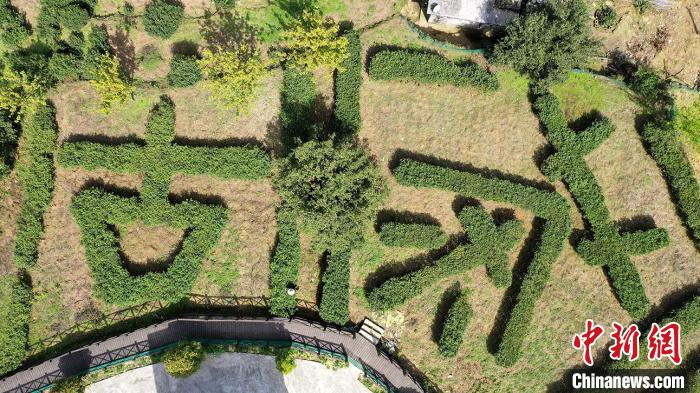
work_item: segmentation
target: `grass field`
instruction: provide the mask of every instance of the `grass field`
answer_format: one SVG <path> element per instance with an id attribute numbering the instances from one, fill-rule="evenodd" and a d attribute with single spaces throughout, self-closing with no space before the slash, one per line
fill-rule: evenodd
<path id="1" fill-rule="evenodd" d="M 483 267 L 446 279 L 394 311 L 379 313 L 370 312 L 364 291 L 376 271 L 393 271 L 405 261 L 427 259 L 419 250 L 384 247 L 372 225 L 366 228 L 366 242 L 354 250 L 351 262 L 350 313 L 355 323 L 368 316 L 385 326 L 403 354 L 446 392 L 484 392 L 541 391 L 543 385 L 556 384 L 566 369 L 581 364 L 581 354 L 570 346 L 571 337 L 582 329 L 587 318 L 602 322 L 633 322 L 617 301 L 601 268 L 587 266 L 568 243 L 554 266 L 551 278 L 537 306 L 531 333 L 526 340 L 523 359 L 507 369 L 497 365 L 492 354 L 494 327 L 502 323 L 501 307 L 508 290 L 493 287 Z M 379 214 L 409 212 L 430 215 L 449 235 L 463 236 L 454 208 L 464 202 L 453 193 L 402 186 L 393 178 L 390 167 L 398 153 L 409 152 L 465 164 L 479 171 L 544 184 L 548 182 L 537 166 L 548 146 L 527 98 L 528 81 L 512 71 L 495 68 L 501 87 L 492 94 L 469 88 L 371 80 L 364 72 L 361 93 L 362 127 L 358 137 L 375 158 L 389 186 L 389 195 Z M 613 83 L 584 74 L 574 74 L 553 92 L 562 100 L 567 118 L 574 122 L 595 110 L 612 120 L 617 131 L 585 159 L 603 190 L 612 217 L 626 229 L 654 225 L 669 230 L 671 246 L 632 259 L 640 273 L 646 292 L 656 311 L 700 283 L 700 257 L 681 222 L 658 167 L 644 149 L 635 126 L 639 109 L 627 92 Z M 176 109 L 175 135 L 181 139 L 209 144 L 252 143 L 276 154 L 280 146 L 279 125 L 281 71 L 272 72 L 249 114 L 241 116 L 215 106 L 200 85 L 179 89 L 148 87 L 139 89 L 134 100 L 106 116 L 98 111 L 99 100 L 86 81 L 63 84 L 50 93 L 56 108 L 60 144 L 78 136 L 114 138 L 143 137 L 148 113 L 163 93 L 173 98 Z M 44 218 L 45 230 L 39 246 L 39 260 L 31 272 L 34 295 L 29 333 L 30 345 L 78 322 L 115 310 L 97 300 L 93 292 L 94 284 L 80 240 L 80 228 L 69 211 L 73 196 L 89 183 L 139 190 L 144 176 L 57 167 L 52 201 Z M 279 201 L 270 180 L 223 180 L 205 175 L 196 176 L 174 175 L 169 192 L 175 196 L 196 195 L 220 199 L 228 209 L 228 221 L 218 244 L 208 255 L 192 292 L 214 295 L 263 296 L 268 294 L 269 263 L 276 236 L 275 211 Z M 444 291 L 457 283 L 468 290 L 473 315 L 457 358 L 442 358 L 437 351 L 435 322 L 445 310 Z M 153 39 L 138 29 L 125 37 L 128 59 L 154 47 L 162 60 L 147 64 L 134 62 L 133 76 L 148 81 L 160 80 L 167 74 L 172 44 L 186 40 L 201 44 L 200 20 L 188 19 L 173 38 L 166 41 Z M 146 264 L 157 261 L 174 248 L 183 232 L 136 224 L 120 230 L 123 251 L 131 261 Z M 11 247 L 19 202 L 16 182 L 11 175 L 0 186 L 3 195 L 0 216 L 0 275 L 12 270 Z M 328 1 L 322 5 L 332 15 L 350 19 L 359 27 L 388 17 L 394 10 L 393 5 L 379 0 Z M 430 47 L 397 18 L 362 33 L 364 54 L 381 45 Z M 303 235 L 298 298 L 317 302 L 321 268 L 320 255 L 313 251 L 309 237 Z M 245 1 L 238 5 L 259 25 L 273 25 L 279 22 L 263 2 Z M 481 201 L 489 211 L 504 211 L 523 221 L 528 232 L 532 229 L 533 213 L 511 206 Z M 315 75 L 326 113 L 332 104 L 333 86 L 328 75 Z M 551 185 L 569 201 L 576 229 L 583 229 L 583 221 L 563 183 Z M 519 271 L 528 260 L 520 242 L 510 256 L 509 266 Z M 191 16 L 203 16 L 204 0 L 185 0 L 186 13 Z M 108 15 L 120 8 L 117 0 L 100 0 L 97 12 Z M 682 343 L 687 351 L 700 345 L 698 333 Z M 700 153 L 687 150 L 696 172 L 700 174 Z M 35 19 L 37 2 L 28 1 L 20 7 Z M 140 14 L 146 1 L 137 0 L 132 3 Z M 459 57 L 457 52 L 441 50 L 447 57 Z M 485 65 L 485 59 L 474 56 L 475 61 Z"/>

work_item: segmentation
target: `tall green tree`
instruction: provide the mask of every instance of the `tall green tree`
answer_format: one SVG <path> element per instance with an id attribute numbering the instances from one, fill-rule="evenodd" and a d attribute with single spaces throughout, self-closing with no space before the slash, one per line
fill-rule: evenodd
<path id="1" fill-rule="evenodd" d="M 563 81 L 571 69 L 584 63 L 596 50 L 598 43 L 591 37 L 589 13 L 583 0 L 553 0 L 529 10 L 526 14 L 515 19 L 506 26 L 506 35 L 494 46 L 493 59 L 498 63 L 510 65 L 519 72 L 530 77 L 532 86 L 536 92 L 544 92 L 551 84 Z"/>

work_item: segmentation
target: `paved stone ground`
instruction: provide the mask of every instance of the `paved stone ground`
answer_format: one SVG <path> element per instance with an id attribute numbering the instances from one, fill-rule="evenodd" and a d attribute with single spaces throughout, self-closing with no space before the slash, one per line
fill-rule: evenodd
<path id="1" fill-rule="evenodd" d="M 283 377 L 276 368 L 274 357 L 241 353 L 225 353 L 218 356 L 209 355 L 196 374 L 184 379 L 175 379 L 165 372 L 162 363 L 135 369 L 88 386 L 85 393 L 163 393 L 167 392 L 202 393 L 307 393 L 315 392 L 336 393 L 367 393 L 368 391 L 357 379 L 361 371 L 352 366 L 334 371 L 316 362 L 301 360 L 296 360 L 297 366 L 289 375 Z"/>

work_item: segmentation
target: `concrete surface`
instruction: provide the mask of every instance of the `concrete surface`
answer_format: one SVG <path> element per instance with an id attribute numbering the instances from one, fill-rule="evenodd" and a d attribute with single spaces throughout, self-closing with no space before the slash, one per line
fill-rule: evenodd
<path id="1" fill-rule="evenodd" d="M 225 353 L 217 356 L 209 355 L 195 374 L 185 379 L 174 378 L 165 371 L 162 363 L 131 370 L 88 386 L 85 392 L 90 393 L 154 393 L 175 392 L 198 393 L 307 393 L 315 392 L 334 393 L 365 393 L 369 392 L 357 379 L 361 371 L 352 366 L 333 371 L 316 362 L 301 360 L 296 360 L 297 366 L 289 375 L 283 377 L 276 368 L 274 357 L 261 355 L 238 353 Z"/>

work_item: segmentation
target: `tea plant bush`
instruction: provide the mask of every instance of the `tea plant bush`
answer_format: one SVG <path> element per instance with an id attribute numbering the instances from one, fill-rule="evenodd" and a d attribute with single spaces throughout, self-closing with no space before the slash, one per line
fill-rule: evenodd
<path id="1" fill-rule="evenodd" d="M 297 306 L 297 298 L 286 293 L 288 288 L 296 288 L 301 260 L 301 248 L 295 215 L 289 210 L 282 208 L 277 214 L 278 239 L 271 262 L 270 285 L 270 312 L 274 315 L 284 317 L 290 317 L 295 313 Z"/>
<path id="2" fill-rule="evenodd" d="M 438 225 L 410 223 L 392 222 L 382 224 L 379 234 L 380 240 L 383 244 L 393 247 L 409 247 L 425 249 L 430 249 L 439 248 L 447 242 L 447 235 L 442 231 Z"/>
<path id="3" fill-rule="evenodd" d="M 360 128 L 361 124 L 360 101 L 360 90 L 362 82 L 362 51 L 360 37 L 358 31 L 350 31 L 344 34 L 348 41 L 348 57 L 341 63 L 341 70 L 336 71 L 335 78 L 335 97 L 333 115 L 333 130 L 338 138 L 348 138 L 356 135 Z"/>
<path id="4" fill-rule="evenodd" d="M 217 242 L 227 217 L 226 210 L 223 206 L 205 204 L 190 199 L 174 205 L 169 202 L 169 188 L 172 175 L 176 173 L 205 174 L 225 178 L 259 179 L 269 175 L 271 165 L 269 157 L 258 147 L 220 147 L 190 146 L 174 143 L 175 109 L 171 100 L 164 96 L 152 111 L 146 127 L 145 142 L 122 143 L 113 145 L 87 141 L 67 142 L 59 151 L 58 160 L 61 165 L 69 167 L 81 167 L 89 170 L 100 168 L 122 173 L 145 173 L 139 196 L 120 196 L 100 188 L 88 188 L 76 195 L 71 206 L 71 212 L 81 228 L 81 244 L 85 247 L 87 260 L 96 283 L 95 290 L 98 298 L 110 304 L 127 305 L 156 299 L 174 301 L 188 293 L 197 277 L 204 257 Z M 115 233 L 109 228 L 119 228 L 139 220 L 148 226 L 163 225 L 184 230 L 186 234 L 181 243 L 181 249 L 165 272 L 150 272 L 137 276 L 131 275 L 124 266 Z"/>
<path id="5" fill-rule="evenodd" d="M 176 32 L 180 24 L 184 14 L 183 5 L 176 0 L 153 0 L 146 5 L 143 17 L 143 23 L 145 31 L 151 35 L 162 38 L 168 38 Z"/>
<path id="6" fill-rule="evenodd" d="M 43 217 L 50 201 L 54 183 L 53 155 L 57 134 L 57 125 L 55 121 L 55 110 L 47 104 L 37 109 L 35 113 L 24 120 L 22 124 L 25 137 L 24 144 L 21 148 L 15 168 L 20 185 L 23 201 L 17 223 L 14 252 L 14 262 L 17 267 L 24 268 L 31 268 L 37 261 L 38 245 L 44 225 Z"/>
<path id="7" fill-rule="evenodd" d="M 11 4 L 9 0 L 0 0 L 0 38 L 4 44 L 10 47 L 17 46 L 27 39 L 31 34 L 31 28 L 27 23 L 24 16 Z"/>
<path id="8" fill-rule="evenodd" d="M 454 62 L 435 53 L 405 49 L 395 50 L 381 50 L 369 59 L 369 74 L 372 78 L 382 80 L 392 80 L 433 84 L 442 83 L 447 83 L 457 86 L 473 86 L 486 91 L 493 91 L 498 89 L 498 81 L 497 77 L 470 60 L 464 60 L 460 62 Z"/>
<path id="9" fill-rule="evenodd" d="M 30 316 L 32 292 L 30 287 L 23 282 L 17 275 L 9 274 L 0 277 L 0 318 L 1 322 L 0 327 L 0 376 L 18 368 L 25 358 L 27 341 L 28 325 Z"/>
<path id="10" fill-rule="evenodd" d="M 169 85 L 175 87 L 186 87 L 191 86 L 201 80 L 202 76 L 197 60 L 194 56 L 189 56 L 177 55 L 172 58 L 170 65 L 170 70 L 167 77 Z"/>
<path id="11" fill-rule="evenodd" d="M 459 245 L 448 254 L 426 267 L 399 277 L 391 278 L 369 292 L 367 297 L 371 306 L 378 310 L 388 310 L 402 304 L 421 293 L 424 289 L 440 280 L 456 274 L 460 274 L 479 265 L 485 265 L 490 278 L 497 287 L 508 287 L 511 283 L 512 275 L 507 265 L 509 252 L 524 235 L 522 224 L 516 220 L 510 220 L 497 227 L 492 218 L 482 207 L 472 206 L 466 206 L 459 214 L 460 221 L 471 242 L 465 245 Z"/>
<path id="12" fill-rule="evenodd" d="M 88 22 L 92 15 L 96 2 L 95 0 L 40 0 L 41 6 L 36 25 L 38 36 L 55 49 L 59 46 L 60 40 L 64 30 L 71 31 L 76 31 L 82 29 Z"/>
<path id="13" fill-rule="evenodd" d="M 350 273 L 349 262 L 351 254 L 350 249 L 335 249 L 328 252 L 326 256 L 326 268 L 322 275 L 322 289 L 321 302 L 319 308 L 320 317 L 325 321 L 340 325 L 345 325 L 349 319 L 349 287 Z"/>
<path id="14" fill-rule="evenodd" d="M 312 74 L 294 69 L 284 69 L 281 93 L 281 111 L 280 115 L 281 137 L 282 146 L 286 154 L 290 153 L 296 147 L 317 137 L 321 132 L 321 126 L 318 122 L 315 111 L 317 95 L 315 82 Z"/>
<path id="15" fill-rule="evenodd" d="M 204 349 L 201 343 L 196 341 L 185 341 L 177 344 L 177 346 L 167 351 L 163 356 L 163 362 L 165 370 L 171 375 L 178 378 L 185 378 L 195 373 L 199 368 L 205 357 Z"/>
<path id="16" fill-rule="evenodd" d="M 586 262 L 594 266 L 606 266 L 615 292 L 623 307 L 635 318 L 644 318 L 652 306 L 647 298 L 639 274 L 628 255 L 643 252 L 648 252 L 668 245 L 668 236 L 665 230 L 658 229 L 651 233 L 637 232 L 621 236 L 619 226 L 612 220 L 606 206 L 601 189 L 584 159 L 585 156 L 599 146 L 615 129 L 608 119 L 599 119 L 581 133 L 577 133 L 570 129 L 557 98 L 550 93 L 536 99 L 534 106 L 545 131 L 546 139 L 558 150 L 542 164 L 542 172 L 554 181 L 560 179 L 564 181 L 591 227 L 592 238 L 581 241 L 576 248 Z"/>
<path id="17" fill-rule="evenodd" d="M 438 343 L 438 349 L 443 356 L 450 357 L 456 356 L 461 345 L 466 328 L 473 313 L 468 301 L 468 291 L 462 290 L 458 295 L 456 299 L 449 309 L 447 316 L 442 329 Z"/>
<path id="18" fill-rule="evenodd" d="M 394 170 L 394 175 L 399 183 L 407 186 L 436 188 L 458 193 L 463 196 L 511 204 L 533 212 L 543 222 L 536 251 L 523 277 L 513 306 L 508 315 L 504 332 L 496 354 L 496 359 L 499 364 L 506 366 L 512 365 L 521 357 L 523 343 L 528 333 L 535 307 L 549 280 L 552 266 L 557 259 L 571 230 L 571 222 L 569 205 L 560 195 L 503 179 L 485 177 L 479 174 L 459 171 L 409 159 L 402 159 Z"/>

